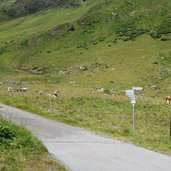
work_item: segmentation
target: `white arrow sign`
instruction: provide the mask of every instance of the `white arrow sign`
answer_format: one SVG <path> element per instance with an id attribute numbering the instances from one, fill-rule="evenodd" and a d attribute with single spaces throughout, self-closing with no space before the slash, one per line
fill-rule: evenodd
<path id="1" fill-rule="evenodd" d="M 132 87 L 132 90 L 138 91 L 142 90 L 142 87 Z"/>

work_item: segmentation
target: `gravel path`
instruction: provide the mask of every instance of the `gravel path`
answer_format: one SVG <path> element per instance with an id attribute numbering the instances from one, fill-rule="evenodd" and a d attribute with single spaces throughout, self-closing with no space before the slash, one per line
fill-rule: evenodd
<path id="1" fill-rule="evenodd" d="M 171 157 L 132 145 L 132 144 L 122 142 L 115 139 L 103 137 L 90 132 L 80 128 L 70 126 L 54 121 L 49 120 L 28 112 L 25 112 L 21 110 L 1 104 L 2 109 L 4 117 L 19 125 L 23 126 L 29 130 L 41 140 L 50 152 L 54 155 L 73 171 L 171 171 Z"/>

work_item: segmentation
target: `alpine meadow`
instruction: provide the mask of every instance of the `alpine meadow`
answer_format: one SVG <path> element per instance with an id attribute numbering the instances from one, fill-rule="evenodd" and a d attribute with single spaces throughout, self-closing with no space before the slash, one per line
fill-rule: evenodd
<path id="1" fill-rule="evenodd" d="M 166 103 L 165 96 L 171 96 L 171 0 L 54 0 L 0 0 L 0 102 L 12 106 L 29 111 L 47 118 L 63 122 L 68 124 L 85 128 L 95 132 L 114 137 L 126 141 L 130 141 L 136 145 L 171 155 L 170 126 L 171 108 L 171 104 Z M 125 94 L 125 90 L 132 89 L 133 86 L 143 87 L 142 91 L 136 93 L 135 116 L 135 134 L 132 133 L 132 115 L 130 99 Z M 60 164 L 48 158 L 48 154 L 39 141 L 33 138 L 33 148 L 37 145 L 41 154 L 47 157 L 46 159 L 47 169 L 49 166 L 49 162 L 53 162 L 53 167 L 58 167 L 65 170 Z M 4 151 L 5 150 L 14 150 L 13 155 L 16 151 L 16 148 L 5 147 L 6 142 L 5 138 L 0 138 L 0 146 L 2 145 L 4 149 L 0 154 L 0 161 L 7 163 L 7 157 Z M 14 125 L 3 120 L 0 123 L 0 136 L 4 128 L 12 136 L 16 134 L 12 132 Z M 13 92 L 21 89 L 23 87 L 28 87 L 28 92 Z M 53 94 L 57 92 L 57 98 L 49 97 L 49 94 Z M 20 150 L 24 156 L 28 148 Z M 17 128 L 21 134 L 27 134 L 22 132 L 21 128 Z M 14 164 L 19 161 L 14 158 Z M 8 91 L 10 86 L 12 91 Z M 9 171 L 11 166 L 8 166 Z"/>

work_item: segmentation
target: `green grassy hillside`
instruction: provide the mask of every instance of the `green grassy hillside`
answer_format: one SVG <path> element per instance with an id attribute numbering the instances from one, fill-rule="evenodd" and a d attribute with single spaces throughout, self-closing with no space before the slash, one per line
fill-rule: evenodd
<path id="1" fill-rule="evenodd" d="M 171 52 L 170 47 L 171 19 L 170 13 L 171 3 L 167 0 L 159 0 L 129 1 L 125 0 L 119 1 L 95 1 L 92 3 L 86 3 L 79 7 L 75 8 L 64 8 L 56 10 L 45 11 L 35 14 L 9 21 L 0 23 L 0 45 L 1 73 L 7 72 L 9 74 L 27 74 L 32 77 L 29 73 L 36 73 L 59 80 L 61 77 L 60 73 L 63 69 L 69 74 L 63 74 L 62 79 L 66 80 L 71 79 L 76 80 L 79 85 L 93 86 L 114 86 L 108 82 L 113 81 L 126 86 L 135 84 L 140 85 L 147 86 L 155 84 L 166 84 L 170 79 L 170 59 Z M 78 68 L 83 66 L 87 67 L 85 72 Z"/>
<path id="2" fill-rule="evenodd" d="M 14 125 L 4 120 L 0 119 L 0 170 L 3 171 L 10 171 L 15 170 L 17 171 L 34 170 L 40 171 L 51 170 L 65 171 L 66 170 L 63 165 L 58 163 L 52 158 L 53 157 L 48 155 L 47 151 L 40 141 L 39 141 L 27 131 L 24 129 Z"/>
<path id="3" fill-rule="evenodd" d="M 165 105 L 165 95 L 171 95 L 171 25 L 171 0 L 97 0 L 95 1 L 85 1 L 76 7 L 60 8 L 49 8 L 46 10 L 40 10 L 36 13 L 0 22 L 0 79 L 2 83 L 1 90 L 1 101 L 5 103 L 32 111 L 41 115 L 72 124 L 81 126 L 102 132 L 125 139 L 128 139 L 138 144 L 157 150 L 166 151 L 170 153 L 169 130 L 169 106 Z M 137 134 L 133 137 L 131 133 L 131 128 L 130 105 L 124 91 L 134 86 L 139 86 L 143 87 L 143 91 L 138 99 L 139 108 L 137 112 Z M 27 94 L 11 94 L 6 91 L 8 86 L 18 87 L 21 82 L 29 83 L 31 91 Z M 38 92 L 42 90 L 46 92 L 52 92 L 57 89 L 60 89 L 60 96 L 58 100 L 53 100 L 40 96 Z M 102 93 L 98 92 L 101 88 L 105 88 Z"/>

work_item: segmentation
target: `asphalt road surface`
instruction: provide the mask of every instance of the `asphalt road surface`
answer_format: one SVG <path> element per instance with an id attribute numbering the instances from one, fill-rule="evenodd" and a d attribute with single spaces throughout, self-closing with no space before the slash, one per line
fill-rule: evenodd
<path id="1" fill-rule="evenodd" d="M 1 104 L 0 105 L 2 108 L 3 113 L 3 117 L 4 117 L 19 125 L 23 126 L 29 130 L 41 140 L 47 148 L 49 152 L 73 171 L 171 171 L 171 157 L 155 152 L 142 148 L 136 146 L 130 143 L 126 143 L 118 140 L 97 135 L 86 130 L 46 119 L 34 114 Z"/>

